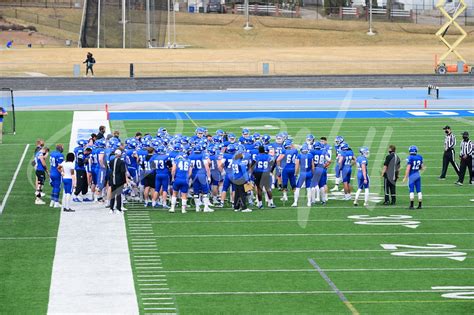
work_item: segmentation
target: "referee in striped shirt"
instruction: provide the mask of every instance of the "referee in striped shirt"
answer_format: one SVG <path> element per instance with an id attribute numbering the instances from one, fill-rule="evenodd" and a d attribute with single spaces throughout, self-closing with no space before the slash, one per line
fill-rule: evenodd
<path id="1" fill-rule="evenodd" d="M 464 185 L 463 184 L 466 170 L 467 169 L 469 173 L 469 183 L 473 185 L 473 161 L 472 157 L 473 153 L 473 143 L 469 138 L 469 134 L 466 130 L 462 135 L 463 139 L 460 146 L 461 151 L 460 152 L 460 167 L 459 178 L 456 184 L 460 186 Z"/>
<path id="2" fill-rule="evenodd" d="M 445 180 L 448 166 L 451 163 L 458 177 L 460 172 L 455 160 L 455 152 L 456 138 L 452 131 L 450 126 L 445 126 L 443 129 L 446 134 L 444 144 L 444 151 L 442 168 L 442 172 L 439 178 L 441 180 Z"/>

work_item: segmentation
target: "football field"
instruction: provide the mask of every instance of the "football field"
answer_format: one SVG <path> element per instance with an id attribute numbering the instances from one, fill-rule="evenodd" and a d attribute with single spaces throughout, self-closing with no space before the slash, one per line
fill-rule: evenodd
<path id="1" fill-rule="evenodd" d="M 343 136 L 353 149 L 365 145 L 370 148 L 369 169 L 371 180 L 370 207 L 354 207 L 350 201 L 343 201 L 341 193 L 331 193 L 327 206 L 304 207 L 305 199 L 300 197 L 300 207 L 291 209 L 292 193 L 287 203 L 280 201 L 280 193 L 276 192 L 276 209 L 255 210 L 251 213 L 235 213 L 228 207 L 209 214 L 190 211 L 185 215 L 147 208 L 131 203 L 125 215 L 128 240 L 136 292 L 141 313 L 222 314 L 288 314 L 407 314 L 472 314 L 474 310 L 474 232 L 473 191 L 470 185 L 459 187 L 453 184 L 456 179 L 451 168 L 446 181 L 439 181 L 443 143 L 442 127 L 448 123 L 456 133 L 473 129 L 473 117 L 365 119 L 270 119 L 194 120 L 190 118 L 182 120 L 111 120 L 111 127 L 131 137 L 137 131 L 155 133 L 158 127 L 166 127 L 170 133 L 193 134 L 196 125 L 207 127 L 211 133 L 220 128 L 238 134 L 243 127 L 251 128 L 252 132 L 275 134 L 282 130 L 287 131 L 297 143 L 303 142 L 307 133 L 328 137 L 332 141 L 334 132 Z M 59 210 L 33 204 L 33 170 L 30 164 L 36 138 L 41 137 L 51 146 L 58 142 L 69 143 L 72 112 L 66 111 L 18 112 L 17 136 L 6 136 L 0 149 L 1 171 L 0 199 L 3 203 L 14 178 L 0 221 L 0 274 L 2 281 L 0 293 L 0 313 L 43 313 L 47 311 L 51 273 L 59 221 Z M 417 145 L 426 165 L 422 178 L 424 199 L 422 210 L 408 210 L 408 189 L 402 182 L 398 183 L 398 205 L 385 207 L 380 203 L 383 193 L 380 171 L 389 144 L 396 144 L 402 162 L 410 145 Z M 329 187 L 335 183 L 330 175 Z M 25 160 L 18 164 L 25 151 Z"/>

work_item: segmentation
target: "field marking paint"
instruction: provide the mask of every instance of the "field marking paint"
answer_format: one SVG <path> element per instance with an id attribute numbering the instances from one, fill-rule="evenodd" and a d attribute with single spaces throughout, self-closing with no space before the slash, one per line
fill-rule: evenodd
<path id="1" fill-rule="evenodd" d="M 57 237 L 53 236 L 47 236 L 45 237 L 0 237 L 0 240 L 42 240 L 57 239 Z"/>
<path id="2" fill-rule="evenodd" d="M 185 221 L 187 220 L 179 221 L 152 221 L 153 224 L 191 224 L 198 223 L 196 224 L 207 223 L 215 223 L 219 224 L 224 223 L 232 223 L 230 224 L 237 223 L 235 224 L 244 223 L 270 223 L 297 222 L 297 219 L 271 219 L 267 220 L 266 218 L 262 220 L 235 220 L 237 221 L 229 220 L 213 220 Z M 449 218 L 444 219 L 442 218 L 435 219 L 416 219 L 423 221 L 474 221 L 474 219 L 462 218 L 457 219 Z M 353 222 L 349 219 L 336 219 L 332 220 L 328 219 L 312 219 L 307 222 Z"/>
<path id="3" fill-rule="evenodd" d="M 354 301 L 351 303 L 356 304 L 386 304 L 401 303 L 405 304 L 406 303 L 465 303 L 470 301 L 462 300 L 464 301 L 456 300 L 448 300 L 450 301 L 444 300 L 440 300 L 442 301 L 436 300 L 405 300 L 401 301 Z"/>
<path id="4" fill-rule="evenodd" d="M 17 167 L 11 181 L 9 186 L 0 206 L 0 215 L 2 214 L 5 207 L 7 201 L 15 183 L 20 170 L 24 160 L 27 152 L 29 148 L 30 144 L 26 144 L 24 151 L 21 157 Z"/>
<path id="5" fill-rule="evenodd" d="M 438 290 L 442 292 L 448 292 L 443 294 L 442 293 L 442 297 L 451 299 L 468 300 L 474 300 L 474 286 L 436 286 L 431 288 L 433 289 L 431 290 Z"/>
<path id="6" fill-rule="evenodd" d="M 405 251 L 391 252 L 391 255 L 396 256 L 410 257 L 433 258 L 445 258 L 462 262 L 466 259 L 467 253 L 463 252 L 453 251 L 442 251 L 445 249 L 453 249 L 457 247 L 455 245 L 443 244 L 427 244 L 427 246 L 401 245 L 403 244 L 381 244 L 382 248 L 389 250 L 400 250 L 402 248 L 413 249 L 409 251 Z"/>
<path id="7" fill-rule="evenodd" d="M 337 287 L 334 283 L 320 267 L 315 261 L 315 260 L 310 258 L 308 260 L 312 266 L 316 269 L 321 276 L 323 278 L 336 294 L 339 298 L 351 312 L 354 315 L 359 315 L 359 313 L 355 308 L 349 301 L 345 296 Z"/>
<path id="8" fill-rule="evenodd" d="M 362 249 L 358 250 L 346 249 L 314 249 L 310 250 L 264 250 L 232 251 L 184 251 L 178 252 L 176 251 L 160 252 L 160 254 L 169 255 L 178 255 L 185 254 L 183 255 L 196 254 L 205 254 L 203 255 L 212 254 L 264 254 L 271 253 L 269 254 L 278 253 L 333 253 L 345 252 L 349 253 L 356 252 L 385 252 L 385 250 L 370 250 Z M 474 251 L 474 249 L 458 249 L 465 251 Z"/>
<path id="9" fill-rule="evenodd" d="M 161 235 L 155 237 L 157 238 L 194 238 L 233 237 L 295 237 L 328 236 L 388 236 L 421 235 L 474 235 L 474 233 L 468 232 L 439 233 L 431 232 L 423 233 L 418 233 L 309 233 L 305 234 L 299 233 L 279 233 L 270 234 L 266 233 L 258 234 L 212 234 L 198 235 L 194 234 L 184 235 Z"/>
<path id="10" fill-rule="evenodd" d="M 352 215 L 347 218 L 350 219 L 357 220 L 361 221 L 354 221 L 354 224 L 365 225 L 391 226 L 398 225 L 413 229 L 415 229 L 422 223 L 418 221 L 411 221 L 408 219 L 412 219 L 412 216 L 404 215 L 400 215 L 378 216 L 372 217 L 369 215 Z"/>
<path id="11" fill-rule="evenodd" d="M 181 295 L 185 296 L 202 295 L 293 295 L 316 294 L 334 294 L 334 291 L 318 290 L 320 291 L 246 291 L 224 292 L 220 291 L 214 292 L 172 292 L 150 293 L 147 295 Z M 358 291 L 349 291 L 345 290 L 344 292 L 347 294 L 401 294 L 408 293 L 406 294 L 421 293 L 437 293 L 430 290 L 383 290 L 375 291 L 377 290 Z M 314 272 L 314 269 L 311 269 L 311 272 Z"/>
<path id="12" fill-rule="evenodd" d="M 459 268 L 363 268 L 351 269 L 343 268 L 329 269 L 325 269 L 325 272 L 392 272 L 396 272 L 405 271 L 409 272 L 430 271 L 461 271 L 474 270 L 474 268 L 468 267 L 463 268 L 461 267 Z M 160 271 L 163 273 L 274 273 L 297 272 L 314 272 L 314 269 L 252 269 L 254 270 L 246 269 L 234 269 L 232 270 L 170 270 Z"/>

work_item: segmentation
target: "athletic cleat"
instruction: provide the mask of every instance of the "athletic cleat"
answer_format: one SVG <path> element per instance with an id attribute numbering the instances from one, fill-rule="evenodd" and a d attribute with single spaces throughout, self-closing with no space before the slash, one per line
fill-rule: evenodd
<path id="1" fill-rule="evenodd" d="M 169 206 L 165 204 L 166 205 L 162 205 L 162 208 L 166 209 L 170 209 L 170 206 Z"/>
<path id="2" fill-rule="evenodd" d="M 170 208 L 169 208 L 168 212 L 171 213 L 175 213 L 175 209 L 176 208 L 172 207 Z"/>
<path id="3" fill-rule="evenodd" d="M 322 206 L 326 206 L 328 204 L 324 201 L 322 201 L 321 204 Z"/>
<path id="4" fill-rule="evenodd" d="M 273 209 L 276 208 L 275 204 L 271 204 L 269 207 Z"/>
<path id="5" fill-rule="evenodd" d="M 412 210 L 416 209 L 412 206 L 411 206 L 407 209 Z"/>
<path id="6" fill-rule="evenodd" d="M 187 213 L 186 209 L 183 208 L 181 211 L 182 214 L 186 214 Z"/>
<path id="7" fill-rule="evenodd" d="M 370 205 L 368 203 L 364 203 L 365 208 L 366 207 Z"/>
<path id="8" fill-rule="evenodd" d="M 94 201 L 88 198 L 83 198 L 83 202 L 91 202 Z"/>
<path id="9" fill-rule="evenodd" d="M 355 206 L 358 206 L 358 203 L 356 202 L 355 201 L 353 205 Z"/>
<path id="10" fill-rule="evenodd" d="M 382 204 L 385 205 L 390 205 L 389 201 L 386 201 Z"/>
<path id="11" fill-rule="evenodd" d="M 309 201 L 307 204 L 307 207 L 311 207 L 312 205 L 311 201 L 310 203 Z"/>
<path id="12" fill-rule="evenodd" d="M 49 207 L 53 207 L 54 205 L 54 201 L 52 200 L 51 199 Z"/>
<path id="13" fill-rule="evenodd" d="M 446 180 L 446 178 L 444 177 L 439 177 L 439 180 Z"/>
<path id="14" fill-rule="evenodd" d="M 242 210 L 238 209 L 234 209 L 234 212 L 240 212 Z"/>
<path id="15" fill-rule="evenodd" d="M 335 192 L 339 191 L 339 187 L 337 186 L 334 187 L 334 188 L 329 191 L 334 192 Z"/>
<path id="16" fill-rule="evenodd" d="M 454 183 L 456 184 L 454 185 L 463 186 L 463 183 L 462 183 L 458 181 Z"/>
<path id="17" fill-rule="evenodd" d="M 35 200 L 35 204 L 38 205 L 42 205 L 46 204 L 44 201 L 38 198 Z"/>
<path id="18" fill-rule="evenodd" d="M 241 212 L 246 213 L 252 212 L 252 209 L 247 208 L 247 209 L 242 210 Z"/>
<path id="19" fill-rule="evenodd" d="M 123 206 L 122 207 L 121 211 L 127 211 L 128 209 Z"/>
<path id="20" fill-rule="evenodd" d="M 214 205 L 214 207 L 219 208 L 223 208 L 224 207 L 224 203 L 220 202 L 220 203 Z"/>
<path id="21" fill-rule="evenodd" d="M 82 202 L 79 198 L 75 197 L 77 198 L 73 198 L 72 201 L 74 202 L 81 203 Z"/>
<path id="22" fill-rule="evenodd" d="M 420 205 L 415 209 L 422 209 L 422 206 Z"/>
<path id="23" fill-rule="evenodd" d="M 316 204 L 318 202 L 320 202 L 320 198 L 316 198 L 315 200 Z"/>
<path id="24" fill-rule="evenodd" d="M 109 209 L 109 214 L 113 214 L 114 212 L 115 211 L 111 209 L 110 211 Z"/>
<path id="25" fill-rule="evenodd" d="M 56 208 L 62 208 L 62 205 L 58 203 L 55 203 L 53 207 Z"/>
<path id="26" fill-rule="evenodd" d="M 290 206 L 293 207 L 297 207 L 298 206 L 297 203 L 294 203 Z"/>
<path id="27" fill-rule="evenodd" d="M 196 212 L 201 212 L 200 206 L 199 208 L 197 205 L 196 210 Z"/>
<path id="28" fill-rule="evenodd" d="M 69 212 L 74 212 L 76 211 L 70 208 L 66 210 Z"/>
<path id="29" fill-rule="evenodd" d="M 351 200 L 351 196 L 345 196 L 344 199 L 346 201 L 350 201 Z"/>
<path id="30" fill-rule="evenodd" d="M 286 197 L 281 197 L 280 200 L 283 201 L 288 201 L 288 198 Z"/>
<path id="31" fill-rule="evenodd" d="M 215 211 L 214 210 L 210 208 L 205 208 L 203 211 L 203 212 L 207 213 L 211 213 Z"/>
<path id="32" fill-rule="evenodd" d="M 264 206 L 263 205 L 259 205 L 258 208 L 259 209 L 264 209 Z"/>

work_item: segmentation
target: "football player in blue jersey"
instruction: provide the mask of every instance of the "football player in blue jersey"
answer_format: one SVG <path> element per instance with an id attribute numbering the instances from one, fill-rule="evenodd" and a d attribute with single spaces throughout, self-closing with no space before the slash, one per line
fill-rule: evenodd
<path id="1" fill-rule="evenodd" d="M 333 191 L 339 191 L 339 185 L 342 181 L 342 174 L 341 172 L 342 170 L 339 163 L 335 163 L 335 185 L 333 189 L 330 190 Z M 341 156 L 341 147 L 344 142 L 344 138 L 341 136 L 337 136 L 335 139 L 335 144 L 334 149 L 335 147 L 336 156 L 335 160 L 338 162 Z"/>
<path id="2" fill-rule="evenodd" d="M 327 202 L 327 169 L 331 163 L 330 157 L 323 144 L 319 142 L 315 142 L 313 145 L 313 150 L 309 151 L 313 156 L 313 161 L 315 166 L 313 174 L 311 189 L 311 197 L 312 203 L 320 201 L 324 206 Z"/>
<path id="3" fill-rule="evenodd" d="M 211 192 L 213 200 L 213 204 L 216 206 L 221 206 L 220 194 L 219 192 L 222 187 L 223 181 L 223 177 L 221 172 L 219 168 L 220 160 L 223 158 L 218 145 L 213 145 L 208 148 L 209 157 L 210 161 L 211 187 Z"/>
<path id="4" fill-rule="evenodd" d="M 368 206 L 369 196 L 369 191 L 370 181 L 368 173 L 368 165 L 369 149 L 366 147 L 362 147 L 359 149 L 360 155 L 356 158 L 356 163 L 358 171 L 357 173 L 358 189 L 356 192 L 354 202 L 354 206 L 358 206 L 358 200 L 359 196 L 364 188 L 364 206 Z"/>
<path id="5" fill-rule="evenodd" d="M 213 212 L 214 210 L 210 208 L 209 193 L 209 179 L 211 178 L 210 169 L 210 162 L 209 158 L 200 145 L 194 147 L 192 154 L 189 157 L 192 169 L 193 197 L 195 202 L 196 208 L 196 213 L 201 211 L 200 207 L 201 203 L 200 194 L 204 205 L 204 212 Z"/>
<path id="6" fill-rule="evenodd" d="M 157 153 L 150 160 L 152 167 L 155 171 L 155 191 L 153 195 L 152 202 L 152 207 L 157 207 L 161 206 L 166 209 L 170 209 L 169 208 L 166 203 L 170 176 L 170 172 L 169 171 L 172 165 L 171 161 L 168 154 L 166 152 L 166 148 L 162 145 L 157 148 Z M 160 194 L 161 192 L 161 203 L 159 200 Z"/>
<path id="7" fill-rule="evenodd" d="M 107 164 L 106 152 L 107 152 L 105 140 L 100 139 L 95 142 L 96 146 L 93 152 L 93 161 L 94 159 L 93 168 L 93 182 L 95 185 L 95 192 L 93 197 L 94 201 L 103 202 L 105 197 L 104 195 L 106 186 Z"/>
<path id="8" fill-rule="evenodd" d="M 284 201 L 288 201 L 287 190 L 288 192 L 288 182 L 289 182 L 293 191 L 296 187 L 295 166 L 296 158 L 299 152 L 295 149 L 291 140 L 285 140 L 284 144 L 284 148 L 280 154 L 277 159 L 277 165 L 282 175 L 282 183 L 283 195 L 280 200 Z"/>
<path id="9" fill-rule="evenodd" d="M 171 207 L 169 212 L 174 213 L 177 201 L 177 197 L 180 192 L 181 195 L 181 202 L 182 200 L 181 209 L 181 213 L 186 213 L 187 201 L 187 197 L 189 186 L 189 180 L 191 176 L 192 170 L 191 164 L 189 160 L 185 154 L 181 154 L 176 156 L 172 164 L 171 176 L 173 185 L 173 194 L 171 200 Z"/>
<path id="10" fill-rule="evenodd" d="M 41 198 L 45 196 L 43 189 L 44 184 L 48 170 L 46 162 L 49 152 L 49 148 L 45 147 L 41 147 L 36 153 L 34 162 L 35 166 L 35 172 L 37 180 L 37 184 L 35 194 L 36 197 L 35 202 L 36 205 L 44 205 L 45 203 Z"/>
<path id="11" fill-rule="evenodd" d="M 86 174 L 85 164 L 86 162 L 84 154 L 85 147 L 89 141 L 82 139 L 77 141 L 78 146 L 74 149 L 75 159 L 75 167 L 76 181 L 76 185 L 73 198 L 73 202 L 81 202 L 85 199 L 89 200 L 85 197 L 88 191 L 87 172 Z M 82 196 L 82 201 L 79 197 L 80 193 Z"/>
<path id="12" fill-rule="evenodd" d="M 309 149 L 312 150 L 313 150 L 313 146 L 315 141 L 315 139 L 314 135 L 310 134 L 309 133 L 306 137 L 306 144 L 307 144 Z"/>
<path id="13" fill-rule="evenodd" d="M 295 171 L 298 175 L 297 186 L 294 193 L 294 203 L 290 206 L 297 207 L 299 198 L 300 190 L 304 185 L 307 191 L 307 206 L 311 208 L 311 182 L 313 174 L 314 168 L 313 156 L 312 155 L 307 144 L 303 144 L 300 150 L 300 152 L 297 156 L 295 164 Z"/>
<path id="14" fill-rule="evenodd" d="M 222 173 L 225 173 L 221 195 L 221 203 L 218 207 L 223 207 L 223 203 L 225 202 L 226 198 L 227 191 L 230 187 L 231 189 L 230 199 L 232 204 L 233 204 L 235 188 L 231 181 L 232 167 L 233 159 L 236 152 L 236 146 L 233 144 L 229 144 L 226 149 L 220 160 L 219 168 Z"/>
<path id="15" fill-rule="evenodd" d="M 242 131 L 242 134 L 240 138 L 239 139 L 239 143 L 242 144 L 246 144 L 247 139 L 251 138 L 250 130 L 246 128 L 245 127 Z"/>
<path id="16" fill-rule="evenodd" d="M 403 180 L 404 184 L 408 179 L 408 184 L 410 195 L 410 204 L 409 209 L 414 210 L 414 193 L 416 189 L 418 196 L 418 205 L 417 209 L 422 209 L 422 198 L 421 177 L 420 170 L 421 172 L 424 168 L 423 158 L 420 154 L 419 156 L 417 147 L 413 145 L 409 147 L 409 155 L 406 160 L 407 161 L 407 165 L 404 179 Z"/>
<path id="17" fill-rule="evenodd" d="M 84 150 L 84 167 L 86 172 L 86 176 L 88 185 L 88 191 L 90 187 L 91 189 L 92 181 L 92 165 L 93 161 L 92 156 L 93 147 L 92 147 L 88 145 L 87 146 Z M 85 197 L 83 201 L 94 201 L 90 199 L 86 197 Z M 94 192 L 94 190 L 91 191 Z"/>
<path id="18" fill-rule="evenodd" d="M 253 157 L 253 161 L 251 169 L 251 172 L 255 179 L 255 183 L 257 191 L 257 206 L 259 209 L 263 209 L 263 192 L 265 192 L 267 197 L 267 203 L 270 208 L 274 208 L 277 206 L 274 205 L 271 187 L 271 173 L 273 169 L 275 162 L 275 158 L 271 156 L 265 151 L 265 147 L 261 144 L 258 149 L 258 153 Z"/>
<path id="19" fill-rule="evenodd" d="M 342 143 L 340 147 L 340 154 L 338 158 L 339 169 L 340 169 L 342 180 L 344 187 L 344 200 L 351 200 L 351 186 L 350 184 L 352 172 L 352 166 L 355 161 L 354 153 L 350 147 L 347 143 Z"/>
<path id="20" fill-rule="evenodd" d="M 155 189 L 155 171 L 152 166 L 152 161 L 154 154 L 155 156 L 155 151 L 153 147 L 149 146 L 147 149 L 147 154 L 143 162 L 143 174 L 144 194 L 143 192 L 144 206 L 147 207 L 151 207 L 152 203 L 150 200 L 150 196 L 153 196 Z"/>
<path id="21" fill-rule="evenodd" d="M 64 150 L 64 146 L 61 144 L 56 144 L 56 151 L 52 152 L 49 157 L 50 163 L 50 183 L 52 187 L 50 207 L 61 208 L 61 206 L 59 203 L 59 198 L 61 187 L 61 174 L 59 170 L 58 171 L 58 166 L 64 161 L 64 157 L 62 153 Z"/>
<path id="22" fill-rule="evenodd" d="M 275 141 L 272 145 L 276 157 L 280 156 L 283 150 L 284 136 L 281 132 L 275 136 Z M 274 181 L 273 179 L 273 184 L 276 188 L 278 186 L 278 190 L 282 190 L 282 176 L 280 168 L 276 168 L 275 177 Z"/>

